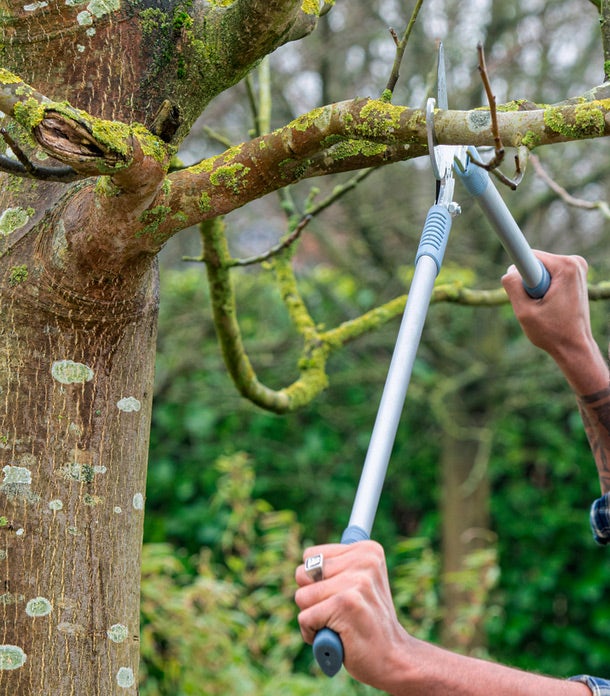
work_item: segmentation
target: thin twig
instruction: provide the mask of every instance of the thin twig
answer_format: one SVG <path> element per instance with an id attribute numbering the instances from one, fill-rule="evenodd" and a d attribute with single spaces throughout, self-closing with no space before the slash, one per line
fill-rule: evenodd
<path id="1" fill-rule="evenodd" d="M 312 218 L 312 215 L 305 215 L 299 222 L 295 229 L 285 239 L 262 254 L 242 259 L 232 259 L 227 264 L 228 267 L 253 265 L 263 263 L 292 245 L 299 237 L 304 228 L 308 225 Z"/>
<path id="2" fill-rule="evenodd" d="M 207 136 L 212 140 L 217 142 L 227 148 L 227 149 L 232 147 L 234 143 L 227 137 L 210 127 L 210 126 L 205 125 L 201 128 Z"/>
<path id="3" fill-rule="evenodd" d="M 519 153 L 515 156 L 515 174 L 512 179 L 503 174 L 498 168 L 504 159 L 505 153 L 504 147 L 499 132 L 496 99 L 491 86 L 485 60 L 484 49 L 482 43 L 478 43 L 477 48 L 479 59 L 479 63 L 478 67 L 489 105 L 492 135 L 494 139 L 494 156 L 489 162 L 485 163 L 479 162 L 473 159 L 474 164 L 482 167 L 492 174 L 500 181 L 515 191 L 523 177 L 524 167 L 522 170 L 520 159 L 522 158 L 526 161 L 526 151 L 520 149 Z"/>
<path id="4" fill-rule="evenodd" d="M 395 57 L 391 72 L 384 93 L 391 96 L 393 93 L 399 77 L 400 66 L 403 59 L 410 35 L 417 19 L 419 12 L 423 4 L 423 0 L 417 0 L 410 19 L 402 38 L 399 41 L 396 33 L 392 28 L 390 31 L 397 48 Z"/>
<path id="5" fill-rule="evenodd" d="M 486 165 L 490 169 L 494 169 L 500 165 L 504 157 L 504 148 L 499 133 L 496 104 L 496 99 L 490 83 L 485 61 L 484 49 L 482 43 L 478 43 L 477 48 L 479 59 L 479 63 L 478 67 L 489 104 L 492 127 L 492 134 L 494 139 L 495 151 L 494 158 Z"/>
<path id="6" fill-rule="evenodd" d="M 0 135 L 16 156 L 18 161 L 12 159 L 0 154 L 0 170 L 11 174 L 25 178 L 33 178 L 39 180 L 67 183 L 84 178 L 72 168 L 68 166 L 62 167 L 43 167 L 33 163 L 29 159 L 10 135 L 4 128 L 0 128 Z"/>
<path id="7" fill-rule="evenodd" d="M 604 80 L 610 80 L 610 3 L 606 0 L 601 0 L 598 6 L 600 14 L 600 19 L 599 17 L 604 59 Z"/>
<path id="8" fill-rule="evenodd" d="M 605 201 L 589 201 L 572 196 L 569 192 L 557 183 L 548 173 L 544 168 L 536 155 L 530 154 L 530 159 L 537 175 L 567 204 L 573 207 L 589 210 L 599 209 L 606 218 L 610 218 L 610 205 Z"/>
<path id="9" fill-rule="evenodd" d="M 360 171 L 343 184 L 336 186 L 330 194 L 326 198 L 319 202 L 314 206 L 306 208 L 307 214 L 313 217 L 317 215 L 329 207 L 340 198 L 353 189 L 367 177 L 380 167 L 371 167 Z"/>
<path id="10" fill-rule="evenodd" d="M 258 108 L 253 81 L 252 72 L 247 75 L 245 82 L 249 106 L 253 117 L 254 123 L 254 137 L 260 135 L 260 129 Z"/>

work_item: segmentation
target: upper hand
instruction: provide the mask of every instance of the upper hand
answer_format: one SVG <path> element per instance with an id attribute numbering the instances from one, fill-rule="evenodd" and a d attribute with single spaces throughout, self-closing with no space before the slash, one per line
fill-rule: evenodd
<path id="1" fill-rule="evenodd" d="M 525 333 L 533 344 L 554 356 L 573 350 L 579 350 L 583 340 L 591 341 L 587 281 L 587 262 L 581 256 L 561 256 L 536 251 L 536 256 L 546 265 L 551 277 L 551 284 L 545 296 L 539 300 L 535 300 L 528 296 L 523 287 L 521 278 L 515 267 L 511 266 L 503 277 L 502 282 L 512 304 L 515 313 Z"/>

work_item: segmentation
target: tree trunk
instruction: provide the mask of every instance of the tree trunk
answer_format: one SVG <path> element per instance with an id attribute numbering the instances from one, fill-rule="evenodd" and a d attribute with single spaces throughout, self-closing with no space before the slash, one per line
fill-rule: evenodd
<path id="1" fill-rule="evenodd" d="M 468 560 L 472 553 L 490 546 L 489 515 L 489 482 L 487 469 L 478 466 L 481 443 L 473 439 L 462 439 L 444 431 L 442 445 L 442 534 L 443 608 L 442 643 L 446 647 L 468 653 L 485 645 L 485 637 L 480 621 L 480 590 L 484 587 L 483 568 L 468 569 Z M 456 421 L 464 419 L 463 414 L 458 414 Z M 457 405 L 453 404 L 447 408 L 457 409 Z M 465 622 L 464 617 L 471 617 Z"/>
<path id="2" fill-rule="evenodd" d="M 141 544 L 155 344 L 157 298 L 155 264 L 151 257 L 135 265 L 128 276 L 117 276 L 103 290 L 94 274 L 84 272 L 78 277 L 69 263 L 60 206 L 45 215 L 27 235 L 39 213 L 16 205 L 5 207 L 0 277 L 3 290 L 0 306 L 0 462 L 0 557 L 1 587 L 0 692 L 3 696 L 46 696 L 136 694 L 139 645 L 139 561 Z M 56 186 L 29 184 L 41 201 L 53 199 Z M 28 200 L 26 185 L 20 193 L 20 200 Z"/>

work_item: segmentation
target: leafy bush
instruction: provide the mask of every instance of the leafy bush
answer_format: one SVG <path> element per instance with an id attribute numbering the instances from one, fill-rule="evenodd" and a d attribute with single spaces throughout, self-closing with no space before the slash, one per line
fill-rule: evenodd
<path id="1" fill-rule="evenodd" d="M 311 663 L 310 651 L 305 649 L 296 621 L 294 570 L 300 561 L 302 550 L 300 530 L 292 511 L 275 511 L 263 500 L 252 498 L 255 478 L 251 464 L 243 453 L 218 460 L 218 490 L 209 503 L 212 511 L 225 521 L 222 537 L 217 547 L 205 549 L 194 559 L 166 544 L 148 544 L 144 546 L 142 590 L 142 696 L 224 696 L 235 693 L 260 696 L 275 696 L 279 693 L 300 696 L 320 693 L 320 679 L 324 680 L 324 693 L 350 696 L 368 693 L 366 688 L 350 679 L 344 672 L 333 680 L 309 674 Z M 307 672 L 295 673 L 293 665 L 301 653 L 306 653 Z"/>
<path id="2" fill-rule="evenodd" d="M 352 680 L 344 670 L 330 681 L 314 665 L 310 648 L 303 643 L 296 620 L 294 571 L 301 559 L 303 544 L 300 528 L 292 511 L 273 509 L 267 502 L 253 497 L 255 478 L 251 462 L 245 454 L 239 453 L 216 462 L 219 475 L 217 491 L 210 501 L 211 511 L 224 521 L 220 543 L 191 557 L 167 544 L 144 545 L 142 589 L 142 696 L 224 696 L 235 693 L 256 696 L 306 696 L 321 693 L 340 696 L 361 696 L 376 691 Z M 433 639 L 441 613 L 439 598 L 439 559 L 427 538 L 402 539 L 390 553 L 396 564 L 391 574 L 395 603 L 402 622 L 413 634 L 423 639 Z M 472 628 L 485 611 L 489 590 L 480 584 L 481 555 L 473 555 L 471 565 L 457 581 L 473 588 L 472 601 L 463 608 L 463 626 Z M 482 562 L 490 565 L 488 555 Z"/>

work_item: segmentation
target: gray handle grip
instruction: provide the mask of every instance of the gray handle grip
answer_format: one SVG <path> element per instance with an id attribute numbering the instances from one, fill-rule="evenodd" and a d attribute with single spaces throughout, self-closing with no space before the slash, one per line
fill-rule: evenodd
<path id="1" fill-rule="evenodd" d="M 522 232 L 491 180 L 487 171 L 470 162 L 463 172 L 459 167 L 455 167 L 456 174 L 462 181 L 467 189 L 475 198 L 491 224 L 512 261 L 522 277 L 525 290 L 532 297 L 537 299 L 542 297 L 546 294 L 551 280 L 549 272 L 539 259 L 535 256 Z"/>

